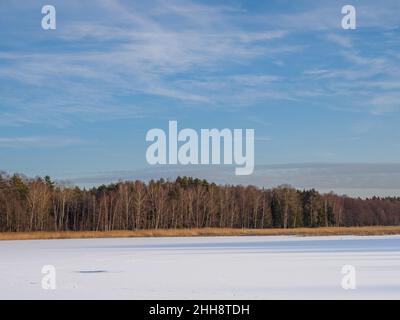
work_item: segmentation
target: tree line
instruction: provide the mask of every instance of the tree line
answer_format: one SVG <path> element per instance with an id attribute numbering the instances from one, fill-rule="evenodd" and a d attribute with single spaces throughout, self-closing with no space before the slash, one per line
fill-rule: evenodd
<path id="1" fill-rule="evenodd" d="M 170 228 L 200 228 L 207 227 L 230 228 L 292 228 L 303 227 L 396 225 L 400 225 L 400 197 L 376 197 L 365 199 L 340 196 L 333 193 L 321 194 L 315 190 L 298 190 L 286 185 L 271 189 L 264 189 L 252 186 L 219 185 L 195 178 L 187 177 L 179 177 L 174 181 L 166 181 L 162 179 L 145 183 L 141 181 L 126 181 L 85 189 L 58 184 L 49 177 L 30 179 L 18 174 L 8 175 L 3 172 L 0 176 L 0 231 L 85 231 L 97 230 L 101 231 Z"/>

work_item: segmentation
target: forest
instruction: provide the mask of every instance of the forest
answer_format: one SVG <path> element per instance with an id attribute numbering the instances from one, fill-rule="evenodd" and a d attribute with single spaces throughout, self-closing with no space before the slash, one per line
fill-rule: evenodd
<path id="1" fill-rule="evenodd" d="M 187 177 L 179 177 L 174 181 L 159 180 L 146 182 L 138 181 L 125 181 L 86 189 L 56 183 L 49 177 L 28 178 L 23 175 L 0 173 L 0 232 L 45 231 L 98 231 L 211 227 L 218 228 L 252 228 L 257 229 L 270 228 L 376 226 L 392 226 L 400 224 L 400 197 L 376 197 L 365 199 L 340 196 L 333 193 L 321 194 L 315 190 L 297 190 L 287 185 L 283 185 L 272 189 L 265 189 L 252 186 L 228 185 L 219 185 L 195 178 Z"/>

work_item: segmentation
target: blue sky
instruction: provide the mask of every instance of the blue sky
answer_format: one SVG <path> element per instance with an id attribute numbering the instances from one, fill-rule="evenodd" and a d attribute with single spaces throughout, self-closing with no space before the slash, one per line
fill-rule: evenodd
<path id="1" fill-rule="evenodd" d="M 169 120 L 178 120 L 179 128 L 255 128 L 255 168 L 266 165 L 294 163 L 348 164 L 353 163 L 400 163 L 400 2 L 396 0 L 374 1 L 237 1 L 53 1 L 1 1 L 0 10 L 0 169 L 10 172 L 21 172 L 31 176 L 49 174 L 60 179 L 74 179 L 105 174 L 113 181 L 113 172 L 147 172 L 145 134 L 151 128 L 167 128 Z M 45 31 L 41 29 L 41 7 L 46 4 L 55 5 L 57 12 L 57 30 Z M 357 30 L 341 29 L 341 7 L 350 3 L 357 8 Z"/>

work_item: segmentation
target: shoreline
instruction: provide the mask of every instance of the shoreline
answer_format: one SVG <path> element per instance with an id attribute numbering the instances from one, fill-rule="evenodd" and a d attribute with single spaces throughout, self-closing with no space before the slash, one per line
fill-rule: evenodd
<path id="1" fill-rule="evenodd" d="M 275 229 L 253 229 L 209 228 L 177 229 L 151 229 L 131 231 L 127 230 L 103 231 L 63 231 L 57 232 L 53 231 L 45 232 L 40 231 L 32 232 L 0 232 L 0 241 L 15 240 L 35 240 L 58 239 L 80 239 L 103 238 L 121 238 L 144 237 L 197 237 L 220 236 L 279 236 L 283 235 L 302 236 L 333 236 L 342 235 L 367 236 L 400 235 L 400 226 L 374 226 L 370 227 L 331 227 L 309 228 Z"/>

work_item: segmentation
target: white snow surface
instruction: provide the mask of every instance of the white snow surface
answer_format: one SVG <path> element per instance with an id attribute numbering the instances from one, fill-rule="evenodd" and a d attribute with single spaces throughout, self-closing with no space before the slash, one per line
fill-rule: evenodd
<path id="1" fill-rule="evenodd" d="M 253 236 L 249 237 L 204 237 L 89 239 L 10 241 L 0 241 L 0 299 L 400 299 L 400 236 L 359 237 L 353 236 L 311 237 L 278 236 L 270 237 Z M 46 290 L 42 288 L 42 269 L 43 265 L 53 265 L 56 270 L 56 290 Z M 356 270 L 356 289 L 343 290 L 341 283 L 344 276 L 341 272 L 343 265 L 353 265 Z"/>

